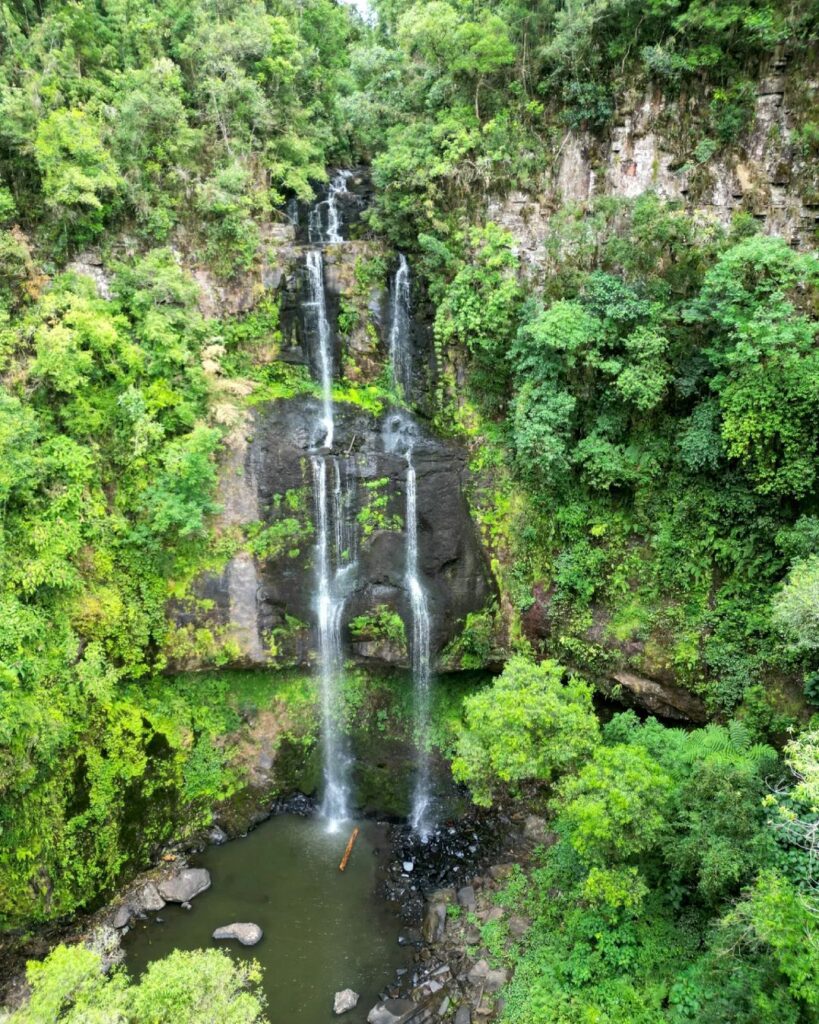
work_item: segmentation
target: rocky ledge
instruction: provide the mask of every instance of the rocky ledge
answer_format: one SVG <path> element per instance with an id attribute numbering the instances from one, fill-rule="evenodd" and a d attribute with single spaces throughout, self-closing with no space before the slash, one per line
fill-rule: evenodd
<path id="1" fill-rule="evenodd" d="M 426 843 L 420 843 L 401 829 L 395 829 L 393 861 L 386 895 L 396 902 L 409 926 L 399 941 L 413 948 L 413 967 L 399 969 L 392 984 L 382 992 L 379 1002 L 368 1011 L 367 1024 L 431 1024 L 449 1020 L 455 1024 L 486 1024 L 502 1015 L 504 987 L 510 978 L 510 968 L 496 961 L 485 942 L 483 927 L 497 920 L 510 941 L 523 945 L 532 922 L 522 916 L 508 913 L 497 901 L 497 896 L 517 869 L 525 871 L 535 847 L 551 844 L 557 839 L 540 817 L 475 816 L 439 828 Z"/>

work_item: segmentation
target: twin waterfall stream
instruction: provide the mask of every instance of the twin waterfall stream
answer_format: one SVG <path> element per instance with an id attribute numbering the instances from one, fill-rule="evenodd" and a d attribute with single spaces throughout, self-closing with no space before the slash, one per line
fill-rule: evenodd
<path id="1" fill-rule="evenodd" d="M 351 815 L 351 758 L 339 720 L 340 691 L 344 662 L 341 640 L 341 622 L 345 603 L 356 581 L 356 529 L 349 514 L 354 498 L 354 476 L 349 471 L 349 455 L 334 453 L 333 336 L 328 317 L 325 293 L 323 246 L 343 243 L 343 220 L 337 199 L 346 192 L 351 171 L 340 171 L 331 179 L 326 199 L 313 205 L 308 218 L 308 240 L 313 247 L 306 256 L 307 296 L 304 306 L 305 322 L 314 342 L 322 399 L 321 415 L 311 442 L 310 458 L 315 502 L 315 597 L 322 732 L 324 786 L 321 810 L 332 830 Z M 431 675 L 429 606 L 419 567 L 419 554 L 416 468 L 413 459 L 418 430 L 410 416 L 398 410 L 388 417 L 384 449 L 406 459 L 405 518 L 406 557 L 404 581 L 410 605 L 410 655 L 414 692 L 414 712 L 417 749 L 417 776 L 412 796 L 411 825 L 423 839 L 430 831 L 432 806 L 428 746 Z M 409 266 L 402 254 L 392 284 L 388 346 L 395 388 L 408 399 L 411 387 L 411 327 Z"/>

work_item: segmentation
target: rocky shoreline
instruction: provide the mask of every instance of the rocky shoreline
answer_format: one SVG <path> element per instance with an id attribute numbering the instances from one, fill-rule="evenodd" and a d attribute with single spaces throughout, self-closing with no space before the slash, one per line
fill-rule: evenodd
<path id="1" fill-rule="evenodd" d="M 385 860 L 379 884 L 380 895 L 404 925 L 399 942 L 411 951 L 411 967 L 399 967 L 392 982 L 381 991 L 379 1002 L 368 1011 L 368 1024 L 421 1024 L 433 1021 L 453 1021 L 457 1024 L 484 1024 L 498 1015 L 503 1004 L 497 993 L 507 979 L 507 971 L 491 967 L 491 956 L 482 939 L 481 925 L 504 917 L 504 911 L 492 901 L 518 863 L 525 863 L 534 845 L 546 841 L 545 825 L 540 819 L 512 817 L 505 814 L 474 811 L 438 826 L 423 842 L 405 823 L 389 825 L 390 854 Z M 0 984 L 0 1005 L 14 1009 L 26 999 L 25 960 L 43 957 L 58 942 L 83 942 L 99 952 L 107 966 L 124 960 L 122 941 L 134 923 L 159 914 L 169 901 L 185 907 L 211 884 L 207 870 L 193 866 L 191 861 L 209 845 L 219 845 L 246 834 L 267 818 L 280 814 L 312 815 L 317 812 L 314 800 L 299 793 L 275 801 L 263 812 L 258 808 L 244 831 L 231 838 L 216 824 L 190 841 L 172 844 L 159 851 L 156 863 L 119 891 L 115 899 L 87 916 L 39 932 L 5 957 Z M 528 922 L 511 917 L 507 922 L 510 935 L 523 939 Z"/>
<path id="2" fill-rule="evenodd" d="M 493 965 L 494 959 L 484 940 L 483 925 L 498 921 L 509 941 L 524 944 L 531 922 L 520 915 L 509 915 L 495 899 L 516 870 L 525 871 L 535 848 L 552 844 L 557 839 L 540 817 L 502 814 L 474 814 L 438 828 L 425 844 L 403 827 L 393 829 L 394 854 L 384 892 L 408 926 L 400 940 L 413 948 L 413 968 L 399 969 L 392 984 L 381 993 L 381 1001 L 368 1012 L 367 1024 L 431 1024 L 447 1020 L 457 1024 L 487 1024 L 501 1015 L 503 1008 L 502 988 L 509 979 L 509 969 Z"/>

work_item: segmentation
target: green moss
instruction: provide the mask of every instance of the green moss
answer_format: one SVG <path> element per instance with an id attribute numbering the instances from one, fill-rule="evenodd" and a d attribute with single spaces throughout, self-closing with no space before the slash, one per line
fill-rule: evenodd
<path id="1" fill-rule="evenodd" d="M 392 498 L 389 486 L 389 478 L 385 477 L 363 482 L 366 495 L 364 502 L 357 514 L 357 519 L 362 531 L 362 536 L 364 540 L 370 539 L 374 532 L 382 530 L 400 532 L 403 528 L 403 519 L 399 514 L 389 512 L 389 508 Z"/>

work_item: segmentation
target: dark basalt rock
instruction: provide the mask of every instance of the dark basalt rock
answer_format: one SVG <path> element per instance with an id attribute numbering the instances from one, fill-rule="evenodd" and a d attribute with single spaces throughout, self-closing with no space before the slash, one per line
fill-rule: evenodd
<path id="1" fill-rule="evenodd" d="M 386 604 L 410 623 L 409 599 L 405 583 L 406 539 L 403 529 L 407 464 L 403 449 L 389 434 L 395 423 L 414 432 L 413 462 L 416 470 L 420 566 L 428 598 L 432 623 L 431 650 L 435 656 L 452 640 L 467 613 L 481 609 L 492 595 L 483 554 L 464 494 L 467 471 L 465 454 L 459 447 L 435 437 L 405 413 L 386 413 L 377 419 L 356 406 L 336 404 L 334 457 L 350 497 L 344 515 L 357 537 L 357 570 L 344 610 L 342 628 L 347 650 L 369 665 L 385 657 L 399 659 L 389 663 L 407 665 L 406 652 L 388 645 L 356 651 L 346 630 L 350 620 Z M 255 573 L 229 576 L 230 570 L 203 578 L 196 586 L 196 596 L 208 600 L 210 610 L 176 609 L 176 622 L 231 628 L 235 623 L 236 586 L 251 587 L 242 605 L 255 602 L 259 642 L 245 646 L 234 665 L 268 664 L 271 634 L 280 655 L 290 664 L 309 664 L 314 656 L 313 543 L 312 537 L 293 554 L 292 548 L 272 559 L 255 559 Z M 310 458 L 321 413 L 320 400 L 307 396 L 261 404 L 254 411 L 246 453 L 242 487 L 251 484 L 256 489 L 253 513 L 270 525 L 294 514 L 281 503 L 286 492 L 301 492 L 305 507 L 301 514 L 305 522 L 314 522 L 313 485 Z M 374 496 L 386 496 L 386 505 L 371 513 Z M 312 627 L 293 631 L 293 619 Z M 328 462 L 328 489 L 333 485 L 332 462 Z M 233 637 L 242 644 L 242 631 L 236 628 Z"/>

